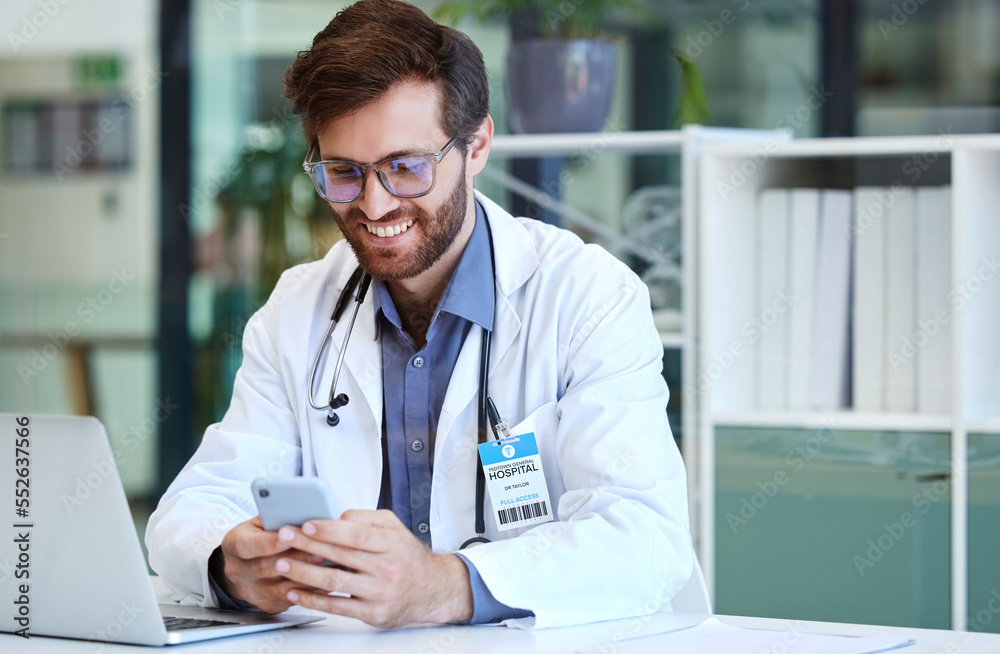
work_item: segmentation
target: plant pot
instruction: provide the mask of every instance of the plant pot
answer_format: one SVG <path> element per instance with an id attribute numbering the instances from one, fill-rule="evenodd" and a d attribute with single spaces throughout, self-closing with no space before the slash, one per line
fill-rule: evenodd
<path id="1" fill-rule="evenodd" d="M 590 132 L 602 130 L 609 113 L 614 90 L 615 50 L 613 45 L 604 41 L 542 39 L 512 42 L 508 58 L 508 78 L 510 127 L 516 133 Z"/>

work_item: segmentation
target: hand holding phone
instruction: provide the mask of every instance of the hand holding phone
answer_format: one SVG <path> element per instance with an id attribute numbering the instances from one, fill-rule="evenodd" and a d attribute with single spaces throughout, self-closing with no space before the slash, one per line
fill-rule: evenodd
<path id="1" fill-rule="evenodd" d="M 287 477 L 283 478 L 258 478 L 253 480 L 251 484 L 252 491 L 265 531 L 275 531 L 286 525 L 300 526 L 306 521 L 312 519 L 335 519 L 342 513 L 335 510 L 329 487 L 317 477 Z"/>

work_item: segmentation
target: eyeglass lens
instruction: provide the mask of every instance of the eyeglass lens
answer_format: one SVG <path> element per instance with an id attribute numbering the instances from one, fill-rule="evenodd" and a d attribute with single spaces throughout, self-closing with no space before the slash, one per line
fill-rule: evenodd
<path id="1" fill-rule="evenodd" d="M 407 197 L 420 196 L 432 188 L 434 168 L 433 163 L 425 158 L 412 156 L 393 159 L 377 165 L 376 171 L 384 187 L 391 193 L 398 196 Z M 352 201 L 360 195 L 365 172 L 358 166 L 347 164 L 333 163 L 313 168 L 312 172 L 316 186 L 327 200 L 338 202 Z"/>

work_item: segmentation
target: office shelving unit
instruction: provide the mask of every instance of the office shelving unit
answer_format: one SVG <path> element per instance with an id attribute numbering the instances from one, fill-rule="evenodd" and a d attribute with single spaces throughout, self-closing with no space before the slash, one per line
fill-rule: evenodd
<path id="1" fill-rule="evenodd" d="M 841 592 L 845 614 L 814 618 L 836 621 L 869 610 L 865 622 L 890 623 L 914 620 L 925 626 L 986 628 L 982 602 L 982 590 L 1000 579 L 996 558 L 997 516 L 989 490 L 1000 487 L 993 459 L 1000 436 L 1000 274 L 994 282 L 988 262 L 1000 259 L 1000 135 L 958 136 L 943 132 L 935 136 L 796 140 L 763 154 L 743 145 L 713 144 L 701 148 L 698 177 L 699 255 L 698 373 L 703 371 L 735 342 L 746 346 L 740 327 L 752 313 L 757 267 L 752 235 L 756 197 L 765 188 L 853 188 L 866 185 L 951 185 L 949 289 L 975 288 L 975 292 L 959 307 L 940 298 L 950 311 L 950 411 L 942 413 L 861 412 L 849 407 L 836 411 L 774 411 L 754 408 L 754 356 L 735 357 L 703 387 L 698 400 L 698 512 L 699 554 L 720 613 L 745 610 L 727 603 L 729 597 L 783 595 L 782 601 L 748 610 L 786 612 L 785 618 L 809 616 L 813 598 L 835 603 L 831 596 Z M 864 604 L 862 584 L 885 589 L 901 585 L 898 596 L 876 597 L 882 605 L 905 604 L 906 611 L 897 614 Z M 830 568 L 821 588 L 811 576 L 817 565 Z M 748 589 L 758 573 L 775 582 L 763 588 Z M 991 543 L 969 540 L 970 529 L 991 535 Z M 988 508 L 969 512 L 970 493 Z M 740 551 L 750 572 L 733 572 Z M 728 568 L 717 575 L 720 560 Z M 971 587 L 981 587 L 973 599 Z"/>
<path id="2" fill-rule="evenodd" d="M 762 148 L 767 144 L 772 147 L 791 138 L 791 133 L 783 130 L 771 131 L 703 127 L 691 125 L 678 130 L 663 131 L 613 132 L 577 134 L 500 135 L 494 138 L 491 156 L 502 159 L 555 156 L 596 158 L 614 154 L 625 155 L 665 154 L 680 158 L 682 241 L 682 308 L 678 316 L 657 316 L 659 325 L 672 325 L 659 331 L 665 348 L 681 350 L 683 386 L 690 389 L 696 367 L 697 238 L 697 189 L 698 159 L 702 148 L 709 144 L 727 143 Z M 515 193 L 523 195 L 543 208 L 555 211 L 563 217 L 565 226 L 579 225 L 628 251 L 629 245 L 641 248 L 643 243 L 622 243 L 623 237 L 615 226 L 595 224 L 595 219 L 586 211 L 555 199 L 550 195 L 492 167 L 484 171 L 484 175 Z M 688 471 L 691 517 L 697 515 L 697 494 L 698 446 L 695 403 L 697 399 L 685 396 L 682 417 L 684 438 L 682 449 Z M 697 527 L 692 517 L 693 536 L 698 541 Z M 670 393 L 683 393 L 683 388 L 672 388 Z"/>

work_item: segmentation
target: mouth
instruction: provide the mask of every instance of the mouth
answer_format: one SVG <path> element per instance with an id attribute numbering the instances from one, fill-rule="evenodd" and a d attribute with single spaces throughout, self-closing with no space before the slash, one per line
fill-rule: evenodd
<path id="1" fill-rule="evenodd" d="M 409 227 L 413 225 L 413 218 L 405 222 L 392 225 L 376 225 L 365 224 L 366 229 L 372 234 L 380 238 L 389 238 L 400 234 L 406 231 Z"/>

